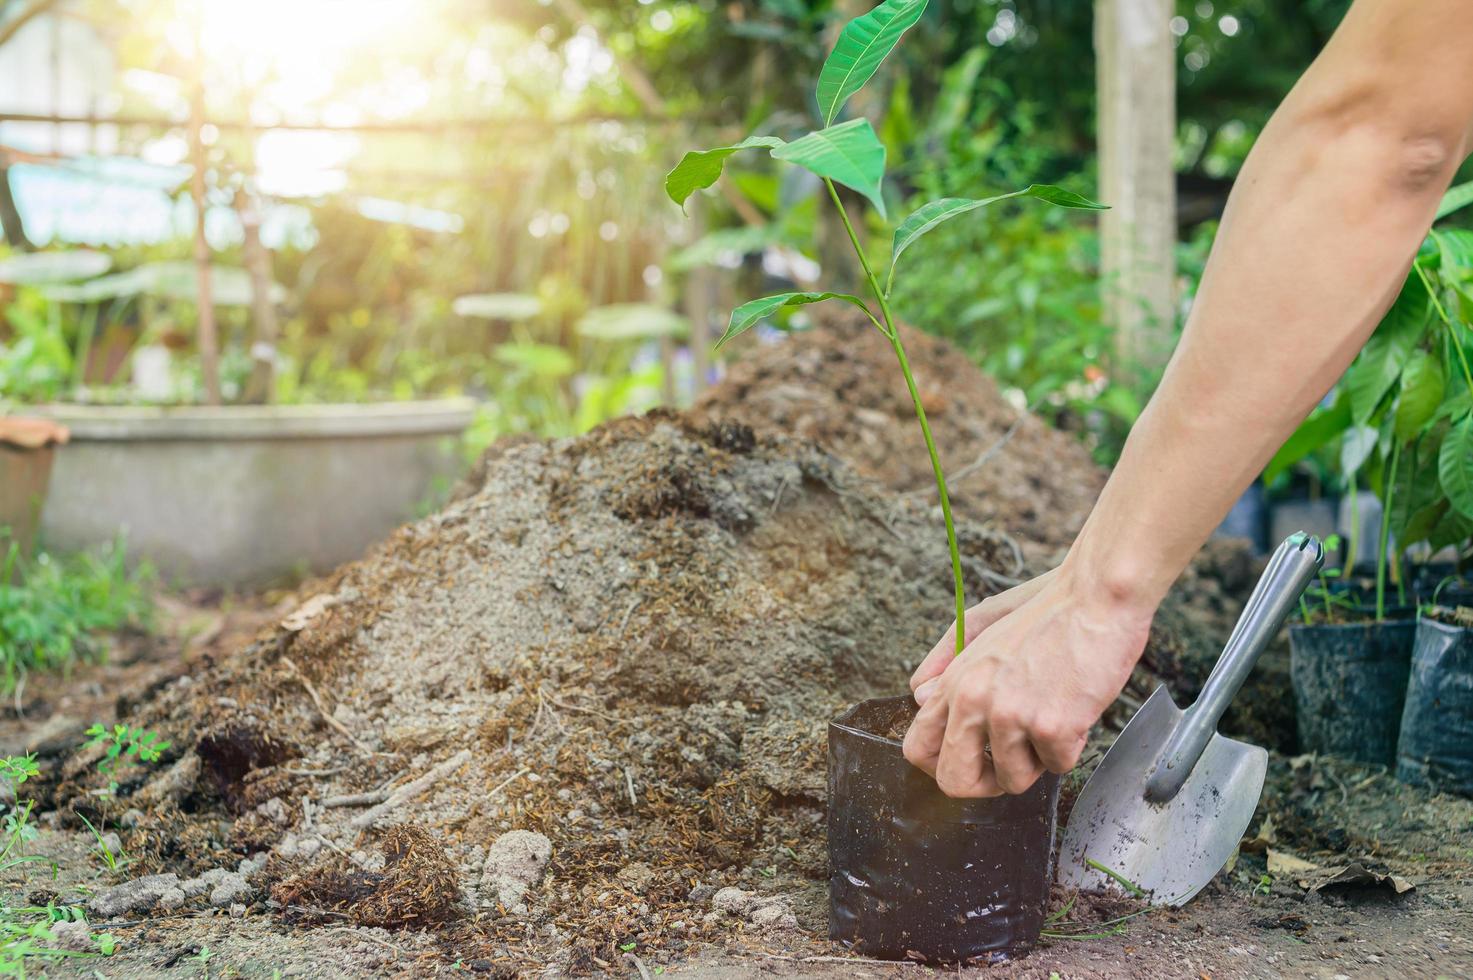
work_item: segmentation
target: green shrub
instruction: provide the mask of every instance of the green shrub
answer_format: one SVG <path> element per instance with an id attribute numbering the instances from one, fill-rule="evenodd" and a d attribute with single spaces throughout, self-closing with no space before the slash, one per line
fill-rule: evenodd
<path id="1" fill-rule="evenodd" d="M 42 553 L 23 561 L 17 544 L 10 541 L 0 573 L 0 693 L 10 693 L 29 671 L 67 669 L 78 660 L 98 660 L 106 653 L 98 634 L 126 627 L 147 628 L 151 622 L 152 606 L 149 589 L 153 573 L 145 567 L 131 573 L 124 563 L 125 551 L 120 541 L 98 554 L 84 553 L 64 558 Z"/>

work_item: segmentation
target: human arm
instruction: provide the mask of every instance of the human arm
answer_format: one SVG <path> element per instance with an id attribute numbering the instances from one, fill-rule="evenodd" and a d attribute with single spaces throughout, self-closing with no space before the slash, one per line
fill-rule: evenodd
<path id="1" fill-rule="evenodd" d="M 1173 581 L 1266 462 L 1347 367 L 1390 305 L 1457 165 L 1465 157 L 1473 115 L 1473 0 L 1357 0 L 1328 45 L 1271 118 L 1236 181 L 1186 329 L 1154 397 L 1133 430 L 1099 501 L 1062 565 L 1046 577 L 983 603 L 968 616 L 968 650 L 954 662 L 946 642 L 937 645 L 911 679 L 922 708 L 905 741 L 906 758 L 935 775 L 943 791 L 958 797 L 1023 791 L 1046 769 L 1062 773 L 1076 762 L 1089 728 L 1118 693 L 1143 649 L 1153 614 Z"/>

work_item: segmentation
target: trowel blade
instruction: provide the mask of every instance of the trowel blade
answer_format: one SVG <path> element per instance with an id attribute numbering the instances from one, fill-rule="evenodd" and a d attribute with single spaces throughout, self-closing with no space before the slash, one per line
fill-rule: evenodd
<path id="1" fill-rule="evenodd" d="M 1268 754 L 1264 749 L 1215 734 L 1177 796 L 1162 805 L 1145 800 L 1146 781 L 1183 715 L 1164 686 L 1158 688 L 1125 727 L 1077 798 L 1066 827 L 1058 867 L 1058 881 L 1069 887 L 1124 889 L 1109 876 L 1085 864 L 1088 857 L 1144 890 L 1153 905 L 1182 906 L 1200 891 L 1233 855 L 1251 820 L 1265 782 Z"/>

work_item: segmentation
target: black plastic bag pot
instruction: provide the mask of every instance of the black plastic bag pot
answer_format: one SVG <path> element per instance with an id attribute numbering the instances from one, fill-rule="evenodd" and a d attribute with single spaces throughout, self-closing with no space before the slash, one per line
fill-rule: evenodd
<path id="1" fill-rule="evenodd" d="M 869 957 L 934 961 L 999 960 L 1025 953 L 1037 940 L 1044 921 L 1052 874 L 1059 778 L 1047 773 L 1025 794 L 978 800 L 955 800 L 945 796 L 930 777 L 905 761 L 897 731 L 903 731 L 916 711 L 912 698 L 906 696 L 861 702 L 830 723 L 828 743 L 828 836 L 830 863 L 830 936 Z"/>
<path id="2" fill-rule="evenodd" d="M 1343 624 L 1297 625 L 1290 628 L 1291 670 L 1300 751 L 1317 752 L 1388 766 L 1394 766 L 1416 628 L 1416 620 Z"/>
<path id="3" fill-rule="evenodd" d="M 1473 628 L 1459 627 L 1424 618 L 1418 621 L 1410 677 L 1402 720 L 1396 774 L 1401 781 L 1473 797 Z"/>

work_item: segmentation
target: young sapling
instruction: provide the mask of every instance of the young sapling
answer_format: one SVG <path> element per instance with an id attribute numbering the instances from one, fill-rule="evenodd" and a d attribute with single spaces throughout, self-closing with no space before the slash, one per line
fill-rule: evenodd
<path id="1" fill-rule="evenodd" d="M 773 158 L 799 166 L 820 178 L 859 262 L 868 296 L 880 313 L 877 318 L 866 299 L 849 293 L 828 291 L 785 292 L 748 301 L 734 309 L 717 349 L 776 311 L 828 300 L 847 302 L 861 310 L 892 346 L 930 457 L 947 535 L 955 597 L 955 647 L 958 654 L 965 648 L 965 595 L 962 565 L 944 472 L 918 389 L 889 302 L 900 256 L 917 240 L 946 221 L 1005 200 L 1031 198 L 1064 208 L 1103 210 L 1104 206 L 1053 185 L 1034 184 L 1010 193 L 975 199 L 950 197 L 928 202 L 902 221 L 894 232 L 884 285 L 871 264 L 836 185 L 846 186 L 867 199 L 882 219 L 887 215 L 883 187 L 887 152 L 867 118 L 837 121 L 849 99 L 862 89 L 907 30 L 920 20 L 928 0 L 886 0 L 846 25 L 820 71 L 816 87 L 817 106 L 824 127 L 790 142 L 773 135 L 754 135 L 729 146 L 687 152 L 665 179 L 668 196 L 682 206 L 695 191 L 712 186 L 721 175 L 727 158 L 741 150 L 765 148 Z"/>

